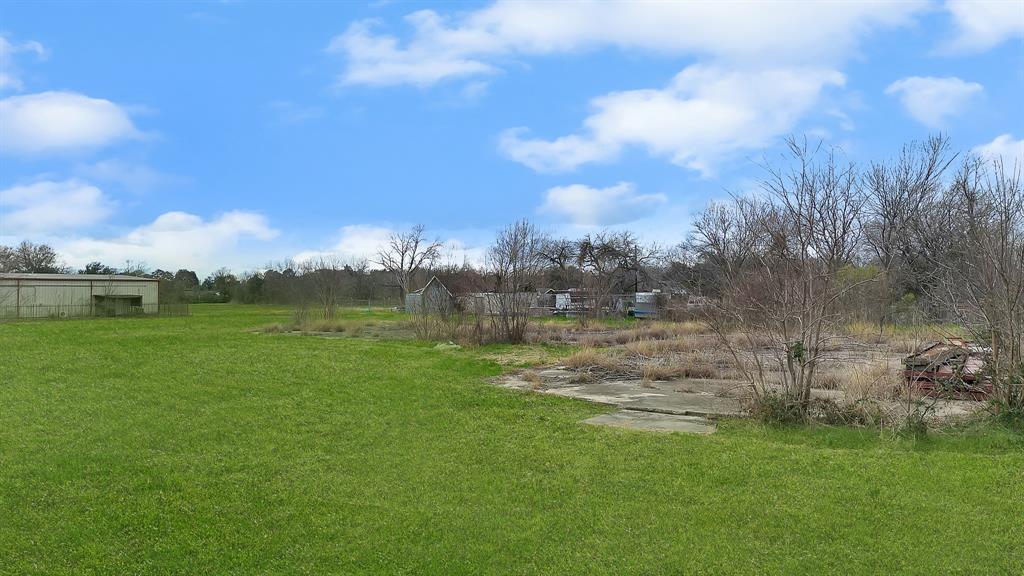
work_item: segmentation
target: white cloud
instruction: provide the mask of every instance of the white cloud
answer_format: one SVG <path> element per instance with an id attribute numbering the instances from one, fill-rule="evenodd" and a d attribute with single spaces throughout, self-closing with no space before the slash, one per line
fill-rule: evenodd
<path id="1" fill-rule="evenodd" d="M 321 250 L 308 250 L 296 254 L 292 259 L 301 262 L 320 257 L 335 257 L 346 261 L 371 260 L 376 256 L 377 252 L 387 244 L 390 235 L 394 232 L 391 228 L 367 225 L 350 225 L 340 228 L 338 239 L 334 245 L 329 248 Z"/>
<path id="2" fill-rule="evenodd" d="M 0 101 L 0 152 L 13 153 L 33 153 L 56 152 L 99 147 L 124 139 L 142 138 L 142 134 L 136 128 L 125 110 L 109 100 L 94 98 L 71 92 L 45 92 L 34 94 L 10 96 Z"/>
<path id="3" fill-rule="evenodd" d="M 441 263 L 445 265 L 460 266 L 466 263 L 479 268 L 484 266 L 486 262 L 488 249 L 488 245 L 472 245 L 462 240 L 456 239 L 448 239 L 444 244 L 442 248 Z"/>
<path id="4" fill-rule="evenodd" d="M 861 36 L 878 28 L 905 25 L 927 5 L 923 2 L 798 2 L 772 3 L 749 0 L 745 2 L 527 2 L 503 1 L 450 18 L 426 9 L 405 16 L 414 31 L 405 44 L 396 36 L 374 32 L 379 21 L 366 20 L 353 23 L 346 32 L 332 39 L 327 51 L 345 54 L 348 66 L 340 81 L 345 84 L 385 85 L 408 84 L 427 86 L 444 79 L 497 73 L 503 60 L 519 56 L 595 50 L 609 46 L 679 56 L 709 57 L 747 66 L 832 65 L 850 56 Z"/>
<path id="5" fill-rule="evenodd" d="M 174 179 L 159 172 L 144 164 L 137 163 L 115 158 L 89 163 L 80 163 L 75 166 L 75 173 L 89 180 L 114 183 L 131 192 L 142 193 L 149 191 L 163 182 Z"/>
<path id="6" fill-rule="evenodd" d="M 277 237 L 278 231 L 271 228 L 266 218 L 259 214 L 241 211 L 231 211 L 211 220 L 205 220 L 199 216 L 183 212 L 168 212 L 161 215 L 151 223 L 137 228 L 121 236 L 106 239 L 96 238 L 56 238 L 51 241 L 71 266 L 80 267 L 89 262 L 121 263 L 128 260 L 144 263 L 152 267 L 165 269 L 190 268 L 205 273 L 225 265 L 250 266 L 259 262 L 258 258 L 267 259 L 258 252 L 247 253 L 242 243 L 246 240 L 266 241 Z"/>
<path id="7" fill-rule="evenodd" d="M 621 182 L 616 185 L 605 188 L 595 188 L 579 184 L 551 188 L 547 192 L 545 201 L 540 209 L 541 213 L 552 214 L 564 217 L 577 226 L 606 226 L 629 222 L 648 216 L 655 210 L 666 204 L 668 200 L 664 194 L 638 194 L 633 183 Z"/>
<path id="8" fill-rule="evenodd" d="M 21 53 L 33 53 L 38 58 L 44 58 L 48 55 L 43 45 L 35 41 L 29 41 L 18 43 L 13 42 L 4 34 L 0 33 L 0 91 L 10 90 L 19 91 L 25 88 L 22 80 L 20 71 L 15 61 L 15 55 Z"/>
<path id="9" fill-rule="evenodd" d="M 1015 139 L 1009 134 L 1004 134 L 997 137 L 991 142 L 975 147 L 973 151 L 982 157 L 994 159 L 1000 159 L 1009 167 L 1017 166 L 1024 169 L 1024 139 Z"/>
<path id="10" fill-rule="evenodd" d="M 433 42 L 429 39 L 415 40 L 405 48 L 399 47 L 395 37 L 374 35 L 372 29 L 376 21 L 361 21 L 352 24 L 345 33 L 332 39 L 327 52 L 348 54 L 349 68 L 341 80 L 341 84 L 360 84 L 374 86 L 405 84 L 427 86 L 445 78 L 468 76 L 496 72 L 495 68 L 485 63 L 461 56 L 459 52 Z M 431 22 L 436 22 L 438 18 L 432 11 L 420 11 L 406 18 L 418 28 L 420 35 L 431 28 Z"/>
<path id="11" fill-rule="evenodd" d="M 585 120 L 583 134 L 564 136 L 553 140 L 523 139 L 521 129 L 504 132 L 500 142 L 500 150 L 509 157 L 539 171 L 570 170 L 584 163 L 613 159 L 627 146 L 639 146 L 656 156 L 666 157 L 673 163 L 709 174 L 719 160 L 737 152 L 761 148 L 777 137 L 789 131 L 817 103 L 824 88 L 844 85 L 843 74 L 824 68 L 793 68 L 744 71 L 704 65 L 692 65 L 681 71 L 667 88 L 614 92 L 594 99 L 591 104 L 596 111 Z"/>
<path id="12" fill-rule="evenodd" d="M 956 77 L 941 78 L 912 76 L 895 81 L 886 88 L 885 94 L 898 96 L 902 104 L 909 114 L 918 121 L 931 128 L 940 128 L 945 126 L 949 118 L 962 112 L 975 96 L 983 92 L 983 85 L 965 81 Z"/>
<path id="13" fill-rule="evenodd" d="M 113 204 L 100 189 L 76 179 L 61 181 L 41 181 L 29 184 L 14 186 L 0 191 L 0 235 L 21 235 L 44 234 L 84 228 L 105 220 L 113 211 Z"/>
<path id="14" fill-rule="evenodd" d="M 952 18 L 957 34 L 948 45 L 943 47 L 942 51 L 950 53 L 974 53 L 986 51 L 1008 40 L 1024 38 L 1024 5 L 1018 0 L 948 0 L 945 5 Z"/>
<path id="15" fill-rule="evenodd" d="M 499 148 L 506 156 L 540 172 L 558 172 L 572 170 L 578 166 L 586 163 L 609 160 L 619 154 L 620 144 L 616 142 L 599 141 L 593 138 L 575 135 L 560 137 L 550 141 L 541 139 L 523 139 L 528 130 L 524 128 L 514 128 L 503 131 L 499 139 Z"/>
<path id="16" fill-rule="evenodd" d="M 344 226 L 339 231 L 336 242 L 330 247 L 323 249 L 302 251 L 291 258 L 299 263 L 321 257 L 331 257 L 347 262 L 367 261 L 372 268 L 379 251 L 387 246 L 391 235 L 398 230 L 383 226 L 358 224 Z M 478 265 L 483 264 L 486 248 L 469 244 L 463 240 L 453 237 L 459 235 L 457 232 L 444 235 L 448 238 L 441 240 L 443 246 L 441 258 L 448 263 L 459 265 L 466 261 Z M 428 235 L 431 241 L 437 237 Z"/>

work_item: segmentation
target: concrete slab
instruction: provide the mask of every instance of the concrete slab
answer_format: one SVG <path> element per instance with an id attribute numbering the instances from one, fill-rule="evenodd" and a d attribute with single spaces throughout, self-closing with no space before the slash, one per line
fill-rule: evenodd
<path id="1" fill-rule="evenodd" d="M 621 410 L 613 413 L 601 415 L 582 421 L 586 424 L 608 426 L 646 431 L 691 433 L 700 434 L 710 434 L 716 431 L 715 423 L 699 417 L 666 414 L 632 410 Z"/>
<path id="2" fill-rule="evenodd" d="M 508 388 L 570 397 L 618 407 L 623 410 L 667 415 L 700 417 L 712 420 L 723 417 L 744 415 L 741 398 L 746 392 L 746 386 L 740 382 L 724 380 L 686 379 L 671 381 L 644 381 L 636 379 L 607 380 L 597 379 L 586 381 L 586 375 L 563 367 L 553 367 L 534 371 L 534 377 L 526 380 L 522 374 L 509 374 L 495 379 L 495 384 Z M 939 400 L 931 417 L 936 422 L 960 419 L 984 408 L 985 402 Z M 841 403 L 846 399 L 842 391 L 814 389 L 811 394 L 817 398 L 830 398 Z M 895 400 L 882 405 L 886 408 L 899 409 L 901 401 Z M 606 415 L 598 417 L 598 424 L 617 425 L 600 420 L 617 417 Z"/>
<path id="3" fill-rule="evenodd" d="M 577 374 L 565 369 L 550 369 L 538 372 L 542 383 L 528 382 L 516 376 L 509 377 L 499 380 L 500 385 L 511 388 L 522 389 L 586 400 L 616 406 L 627 409 L 684 416 L 698 416 L 712 418 L 742 414 L 742 407 L 739 399 L 730 395 L 736 387 L 736 383 L 707 380 L 690 380 L 655 382 L 636 380 L 599 380 L 591 382 L 577 382 Z"/>

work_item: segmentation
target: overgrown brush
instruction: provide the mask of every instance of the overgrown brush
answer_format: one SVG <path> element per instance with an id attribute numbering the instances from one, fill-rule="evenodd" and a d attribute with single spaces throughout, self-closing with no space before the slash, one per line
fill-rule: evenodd
<path id="1" fill-rule="evenodd" d="M 622 364 L 619 360 L 607 354 L 599 352 L 593 348 L 585 347 L 575 352 L 564 359 L 562 363 L 568 368 L 576 370 L 584 370 L 588 371 L 597 370 L 608 373 L 621 373 Z"/>
<path id="2" fill-rule="evenodd" d="M 627 343 L 625 346 L 627 353 L 633 356 L 646 357 L 652 357 L 674 352 L 688 352 L 700 349 L 705 342 L 693 336 L 686 336 L 677 338 L 661 340 L 644 339 Z"/>
<path id="3" fill-rule="evenodd" d="M 694 355 L 672 357 L 661 361 L 643 363 L 640 368 L 640 372 L 643 379 L 653 381 L 678 379 L 682 378 L 693 379 L 708 379 L 717 377 L 718 373 L 715 367 L 705 359 Z"/>
<path id="4" fill-rule="evenodd" d="M 879 405 L 868 402 L 845 403 L 829 398 L 812 398 L 806 410 L 799 402 L 779 392 L 772 391 L 762 395 L 752 401 L 750 411 L 753 416 L 765 423 L 783 425 L 805 425 L 814 422 L 827 425 L 840 426 L 876 426 L 884 422 L 885 416 Z"/>
<path id="5" fill-rule="evenodd" d="M 782 393 L 770 391 L 760 395 L 752 401 L 749 410 L 752 416 L 766 423 L 792 425 L 802 425 L 808 423 L 808 416 L 801 403 Z"/>
<path id="6" fill-rule="evenodd" d="M 844 391 L 848 401 L 877 400 L 893 400 L 901 397 L 905 384 L 900 377 L 899 373 L 887 361 L 877 361 L 864 364 L 855 364 L 847 368 L 840 388 Z"/>
<path id="7" fill-rule="evenodd" d="M 642 341 L 656 341 L 695 337 L 708 332 L 705 325 L 693 321 L 681 323 L 661 322 L 646 323 L 640 327 L 618 330 L 608 330 L 583 335 L 580 339 L 581 344 L 591 347 L 600 347 L 622 345 Z"/>
<path id="8" fill-rule="evenodd" d="M 909 354 L 916 352 L 923 344 L 952 337 L 964 336 L 964 330 L 956 325 L 934 324 L 905 325 L 889 324 L 880 326 L 875 323 L 857 321 L 846 324 L 841 332 L 858 343 L 869 345 L 883 345 L 894 352 Z"/>
<path id="9" fill-rule="evenodd" d="M 338 334 L 342 333 L 352 336 L 358 336 L 365 327 L 372 326 L 372 322 L 356 320 L 311 320 L 307 319 L 303 322 L 279 323 L 270 324 L 259 328 L 259 332 L 270 333 L 288 333 L 292 332 L 311 333 L 331 333 Z"/>

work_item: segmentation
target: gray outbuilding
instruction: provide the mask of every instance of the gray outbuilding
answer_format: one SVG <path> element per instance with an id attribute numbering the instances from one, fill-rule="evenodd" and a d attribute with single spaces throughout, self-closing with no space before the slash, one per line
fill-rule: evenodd
<path id="1" fill-rule="evenodd" d="M 0 318 L 29 318 L 136 315 L 145 314 L 157 314 L 159 310 L 159 281 L 155 279 L 123 275 L 0 273 Z"/>
<path id="2" fill-rule="evenodd" d="M 448 289 L 435 275 L 423 288 L 407 294 L 405 300 L 405 312 L 416 314 L 420 313 L 433 314 L 446 314 L 452 311 L 455 300 L 453 295 Z"/>

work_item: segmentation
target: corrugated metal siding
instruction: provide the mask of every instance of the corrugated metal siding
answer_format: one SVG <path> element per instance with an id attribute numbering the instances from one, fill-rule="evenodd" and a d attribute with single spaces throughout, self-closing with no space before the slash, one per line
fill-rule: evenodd
<path id="1" fill-rule="evenodd" d="M 88 316 L 94 313 L 93 308 L 99 297 L 117 297 L 136 296 L 141 298 L 142 309 L 147 313 L 157 313 L 159 285 L 156 281 L 149 282 L 108 280 L 100 281 L 86 280 L 36 281 L 30 280 L 0 279 L 0 317 Z"/>

